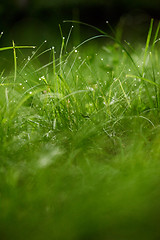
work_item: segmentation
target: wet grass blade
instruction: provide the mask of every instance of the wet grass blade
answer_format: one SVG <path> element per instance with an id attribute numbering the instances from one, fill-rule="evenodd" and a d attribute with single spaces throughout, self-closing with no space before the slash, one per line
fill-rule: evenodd
<path id="1" fill-rule="evenodd" d="M 17 59 L 16 55 L 15 44 L 13 40 L 12 44 L 13 42 L 13 49 L 14 63 L 14 83 L 16 81 L 17 71 Z"/>
<path id="2" fill-rule="evenodd" d="M 106 37 L 112 40 L 118 44 L 121 48 L 123 50 L 124 50 L 134 66 L 140 77 L 141 76 L 142 76 L 137 65 L 133 59 L 131 55 L 128 51 L 123 45 L 120 41 L 108 34 L 104 31 L 90 24 L 85 23 L 80 21 L 70 20 L 66 20 L 62 22 L 67 23 L 75 23 L 84 25 L 96 30 L 97 31 L 104 35 Z"/>
<path id="3" fill-rule="evenodd" d="M 15 47 L 11 46 L 13 47 L 4 47 L 0 48 L 0 51 L 11 50 L 14 48 L 17 49 L 31 49 L 29 48 L 33 49 L 37 47 L 33 46 L 13 46 Z"/>
<path id="4" fill-rule="evenodd" d="M 143 61 L 142 76 L 143 77 L 144 77 L 144 73 L 146 62 L 148 51 L 151 39 L 152 32 L 153 28 L 153 19 L 151 19 L 151 21 L 148 34 L 145 48 L 144 56 Z"/>

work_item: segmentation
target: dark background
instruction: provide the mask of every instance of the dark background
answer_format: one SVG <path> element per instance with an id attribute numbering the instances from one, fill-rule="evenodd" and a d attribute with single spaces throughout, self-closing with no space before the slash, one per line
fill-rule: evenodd
<path id="1" fill-rule="evenodd" d="M 50 44 L 54 45 L 57 44 L 60 38 L 59 24 L 61 24 L 65 36 L 72 24 L 67 23 L 63 23 L 63 20 L 78 20 L 92 24 L 103 29 L 107 29 L 106 20 L 109 20 L 110 24 L 115 28 L 123 24 L 124 32 L 130 35 L 142 37 L 144 36 L 149 26 L 150 18 L 153 17 L 158 20 L 160 13 L 160 0 L 92 0 L 23 0 L 1 1 L 0 6 L 0 31 L 4 32 L 3 38 L 1 38 L 1 45 L 11 44 L 11 42 L 14 38 L 16 44 L 32 44 L 37 45 L 42 43 L 46 38 Z M 80 27 L 80 29 L 76 26 L 79 30 L 75 30 L 75 34 L 85 38 L 93 33 L 89 28 Z"/>

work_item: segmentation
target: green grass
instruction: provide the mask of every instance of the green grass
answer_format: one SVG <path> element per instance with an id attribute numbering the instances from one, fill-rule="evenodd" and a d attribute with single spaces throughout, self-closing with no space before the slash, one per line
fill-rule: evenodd
<path id="1" fill-rule="evenodd" d="M 13 66 L 11 71 L 1 68 L 0 81 L 0 224 L 0 239 L 5 240 L 31 239 L 36 240 L 50 239 L 87 240 L 91 239 L 102 240 L 158 240 L 160 236 L 159 224 L 160 208 L 160 147 L 159 143 L 160 139 L 160 97 L 159 93 L 160 83 L 159 28 L 155 26 L 152 19 L 145 45 L 136 43 L 134 47 L 125 42 L 121 42 L 112 36 L 100 31 L 101 36 L 95 36 L 69 51 L 68 43 L 72 34 L 70 29 L 66 42 L 61 29 L 62 41 L 59 55 L 54 48 L 46 49 L 44 43 L 38 48 L 33 50 L 22 50 L 25 46 L 17 47 L 13 40 L 13 46 L 0 49 L 14 52 L 9 64 Z M 41 59 L 45 56 L 45 63 L 41 64 Z M 110 39 L 101 41 L 101 37 Z M 26 59 L 26 51 L 30 54 Z"/>

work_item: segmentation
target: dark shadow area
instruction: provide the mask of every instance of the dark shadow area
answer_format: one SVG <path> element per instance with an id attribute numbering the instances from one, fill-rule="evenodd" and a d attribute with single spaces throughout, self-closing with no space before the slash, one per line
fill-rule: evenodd
<path id="1" fill-rule="evenodd" d="M 28 44 L 39 45 L 45 40 L 49 41 L 49 45 L 58 45 L 61 37 L 60 35 L 59 24 L 61 25 L 64 36 L 68 33 L 72 23 L 63 24 L 63 20 L 76 20 L 88 23 L 98 27 L 104 30 L 110 31 L 107 27 L 106 22 L 108 20 L 115 30 L 117 26 L 122 30 L 124 35 L 130 36 L 141 39 L 145 39 L 145 35 L 148 28 L 151 16 L 158 19 L 160 10 L 160 4 L 158 0 L 150 1 L 143 0 L 139 1 L 137 0 L 133 1 L 123 0 L 120 1 L 116 0 L 87 0 L 89 1 L 79 0 L 76 1 L 72 0 L 54 0 L 52 1 L 48 0 L 44 1 L 32 0 L 20 0 L 8 1 L 10 0 L 0 3 L 0 23 L 1 21 L 0 31 L 4 31 L 4 35 L 1 41 L 1 45 L 11 44 L 11 40 L 14 39 L 17 44 Z M 97 33 L 88 28 L 76 25 L 74 36 L 76 43 L 92 35 Z"/>

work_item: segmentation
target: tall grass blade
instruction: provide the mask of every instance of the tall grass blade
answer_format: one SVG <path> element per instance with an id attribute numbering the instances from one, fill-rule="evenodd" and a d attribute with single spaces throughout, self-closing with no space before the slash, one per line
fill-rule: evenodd
<path id="1" fill-rule="evenodd" d="M 12 41 L 13 45 L 13 49 L 14 63 L 14 83 L 16 81 L 17 73 L 17 59 L 16 54 L 15 45 L 14 41 Z"/>
<path id="2" fill-rule="evenodd" d="M 151 53 L 153 51 L 157 40 L 160 28 L 160 21 L 159 21 L 156 31 L 152 45 L 151 49 Z"/>
<path id="3" fill-rule="evenodd" d="M 151 39 L 152 32 L 153 28 L 153 21 L 155 20 L 151 19 L 151 21 L 148 34 L 145 48 L 144 56 L 143 61 L 142 76 L 143 78 L 144 76 L 144 71 L 146 63 L 147 56 L 150 43 Z"/>
<path id="4" fill-rule="evenodd" d="M 53 77 L 55 77 L 56 72 L 55 59 L 55 49 L 56 48 L 52 47 L 52 54 L 53 60 L 52 58 L 53 62 Z"/>
<path id="5" fill-rule="evenodd" d="M 64 47 L 64 43 L 65 39 L 63 35 L 61 26 L 59 24 L 59 27 L 61 35 L 61 39 L 62 39 L 60 53 L 59 59 L 60 67 L 60 74 L 62 74 L 62 59 Z"/>
<path id="6" fill-rule="evenodd" d="M 131 108 L 131 105 L 129 101 L 126 93 L 121 82 L 119 78 L 118 79 L 119 83 L 125 98 L 129 107 Z"/>
<path id="7" fill-rule="evenodd" d="M 65 50 L 66 52 L 67 48 L 69 41 L 73 28 L 73 26 L 71 26 L 70 31 L 69 31 L 67 39 L 65 45 Z"/>

